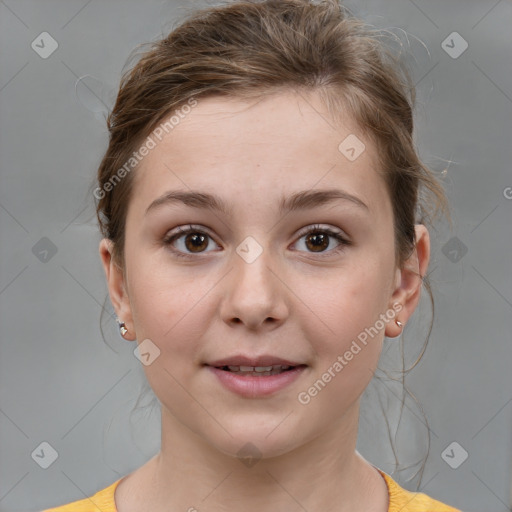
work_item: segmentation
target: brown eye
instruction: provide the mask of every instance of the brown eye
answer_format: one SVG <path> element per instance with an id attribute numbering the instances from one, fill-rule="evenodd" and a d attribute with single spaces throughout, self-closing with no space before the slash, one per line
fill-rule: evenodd
<path id="1" fill-rule="evenodd" d="M 314 252 L 321 252 L 325 250 L 329 245 L 329 236 L 323 233 L 319 232 L 312 232 L 306 236 L 306 246 Z"/>
<path id="2" fill-rule="evenodd" d="M 163 239 L 163 243 L 169 246 L 174 254 L 179 257 L 189 257 L 195 254 L 199 254 L 206 253 L 211 251 L 206 250 L 209 246 L 212 239 L 210 235 L 190 225 L 187 229 L 177 228 L 178 233 L 167 236 Z"/>
<path id="3" fill-rule="evenodd" d="M 296 243 L 304 245 L 301 252 L 305 250 L 306 253 L 318 253 L 320 257 L 327 256 L 331 256 L 343 251 L 346 247 L 351 245 L 351 242 L 340 232 L 335 231 L 326 227 L 316 225 L 302 233 L 299 239 Z M 330 243 L 334 240 L 334 244 Z"/>
<path id="4" fill-rule="evenodd" d="M 184 243 L 186 248 L 192 252 L 200 252 L 208 247 L 208 243 L 207 238 L 204 234 L 196 233 L 187 234 L 184 239 Z"/>

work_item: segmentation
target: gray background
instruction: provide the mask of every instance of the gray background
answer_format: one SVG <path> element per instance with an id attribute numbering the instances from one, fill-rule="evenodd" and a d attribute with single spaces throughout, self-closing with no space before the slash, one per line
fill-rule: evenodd
<path id="1" fill-rule="evenodd" d="M 168 32 L 176 19 L 199 2 L 0 0 L 0 143 L 1 165 L 0 214 L 0 336 L 0 511 L 35 511 L 88 496 L 145 463 L 159 448 L 159 412 L 149 407 L 131 412 L 144 385 L 144 374 L 130 344 L 120 340 L 108 300 L 103 323 L 107 344 L 102 339 L 98 323 L 107 291 L 97 249 L 100 236 L 94 220 L 93 198 L 87 192 L 107 143 L 105 114 L 112 105 L 127 57 L 138 44 L 153 40 Z M 453 209 L 454 225 L 452 232 L 443 223 L 435 233 L 430 273 L 436 297 L 436 319 L 426 354 L 405 381 L 425 412 L 408 395 L 399 432 L 399 459 L 402 464 L 420 462 L 427 452 L 427 417 L 431 443 L 427 464 L 421 482 L 414 476 L 420 465 L 391 475 L 405 488 L 419 490 L 467 511 L 501 512 L 509 510 L 512 466 L 512 346 L 511 341 L 512 275 L 510 271 L 512 191 L 512 138 L 512 6 L 510 1 L 371 0 L 346 2 L 353 12 L 381 28 L 390 28 L 402 39 L 418 90 L 416 133 L 418 149 L 425 162 L 438 171 L 448 167 L 445 183 Z M 386 472 L 392 472 L 394 458 L 387 439 L 386 425 L 379 407 L 379 395 L 393 430 L 397 426 L 401 387 L 375 378 L 364 397 L 358 444 L 359 453 Z M 405 333 L 407 364 L 413 363 L 420 352 L 429 311 L 425 300 Z M 59 43 L 56 52 L 43 60 L 30 45 L 45 30 Z M 455 30 L 469 43 L 468 49 L 455 59 L 444 50 L 441 43 Z M 386 339 L 381 367 L 400 369 L 396 342 Z M 42 441 L 55 448 L 59 457 L 45 470 L 36 462 Z M 465 449 L 469 457 L 454 470 L 448 464 L 445 449 L 455 441 L 450 461 L 460 462 Z"/>

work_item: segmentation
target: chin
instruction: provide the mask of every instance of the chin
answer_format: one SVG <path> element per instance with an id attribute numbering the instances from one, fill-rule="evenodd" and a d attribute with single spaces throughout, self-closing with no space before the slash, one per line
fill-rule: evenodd
<path id="1" fill-rule="evenodd" d="M 242 462 L 246 461 L 249 468 L 258 459 L 268 459 L 289 453 L 302 444 L 298 432 L 298 425 L 294 426 L 288 422 L 290 418 L 280 424 L 285 416 L 281 414 L 279 417 L 273 417 L 272 422 L 266 421 L 259 421 L 254 418 L 246 421 L 238 420 L 236 424 L 227 422 L 223 424 L 232 436 L 226 435 L 219 439 L 206 438 L 207 442 L 219 451 L 229 456 L 239 458 Z M 300 430 L 303 435 L 304 424 Z"/>
<path id="2" fill-rule="evenodd" d="M 233 439 L 228 443 L 214 446 L 221 452 L 231 457 L 238 459 L 248 467 L 252 467 L 260 460 L 270 459 L 284 455 L 292 451 L 297 446 L 297 441 L 292 442 L 289 440 L 276 440 L 270 441 L 264 434 L 259 437 L 242 436 Z"/>

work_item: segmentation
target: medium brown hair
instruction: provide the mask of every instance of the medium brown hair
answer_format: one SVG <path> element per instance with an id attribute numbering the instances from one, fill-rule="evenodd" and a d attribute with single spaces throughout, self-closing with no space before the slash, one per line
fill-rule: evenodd
<path id="1" fill-rule="evenodd" d="M 193 98 L 220 96 L 249 99 L 292 89 L 299 93 L 319 92 L 334 120 L 345 111 L 354 119 L 364 135 L 376 145 L 382 174 L 391 200 L 393 211 L 396 264 L 401 267 L 415 247 L 415 223 L 430 224 L 438 214 L 449 214 L 443 188 L 431 170 L 419 160 L 413 138 L 413 110 L 415 102 L 415 88 L 407 71 L 383 40 L 389 33 L 377 30 L 354 17 L 336 0 L 253 0 L 229 2 L 194 12 L 166 37 L 152 43 L 133 68 L 123 75 L 115 105 L 107 120 L 110 137 L 109 145 L 99 167 L 97 186 L 102 190 L 144 140 L 161 121 Z M 126 214 L 133 189 L 134 169 L 97 201 L 96 211 L 101 233 L 113 241 L 113 260 L 124 270 L 124 247 Z M 432 293 L 426 275 L 421 277 L 430 297 L 433 309 Z M 422 352 L 410 370 L 418 363 L 426 347 L 426 342 Z M 433 314 L 427 340 L 433 325 Z"/>

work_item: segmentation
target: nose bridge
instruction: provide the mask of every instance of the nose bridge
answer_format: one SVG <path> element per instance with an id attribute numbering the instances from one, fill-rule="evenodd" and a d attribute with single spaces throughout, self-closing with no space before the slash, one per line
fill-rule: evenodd
<path id="1" fill-rule="evenodd" d="M 272 254 L 267 245 L 260 244 L 254 237 L 248 236 L 237 246 L 233 255 L 233 263 L 234 267 L 229 284 L 229 289 L 225 295 L 223 311 L 224 320 L 230 322 L 242 322 L 253 329 L 271 318 L 274 323 L 282 321 L 286 314 L 286 302 L 283 289 L 277 276 L 278 258 Z"/>

